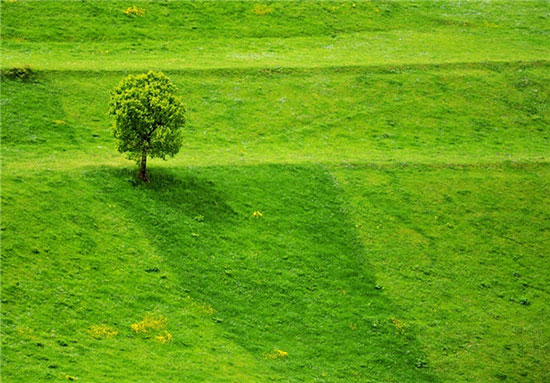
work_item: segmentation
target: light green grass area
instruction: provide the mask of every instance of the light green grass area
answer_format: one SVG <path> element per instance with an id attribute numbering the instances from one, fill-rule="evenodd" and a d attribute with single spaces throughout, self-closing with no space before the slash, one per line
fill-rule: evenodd
<path id="1" fill-rule="evenodd" d="M 2 191 L 2 380 L 6 382 L 173 382 L 544 382 L 550 380 L 550 90 L 550 4 L 546 1 L 286 1 L 265 3 L 249 1 L 1 1 L 2 69 L 29 66 L 35 73 L 26 81 L 1 76 Z M 151 69 L 163 70 L 177 86 L 189 112 L 182 152 L 169 161 L 151 160 L 151 184 L 137 182 L 135 165 L 116 152 L 108 111 L 109 93 L 125 75 Z M 143 14 L 129 17 L 123 11 L 135 5 Z"/>
<path id="2" fill-rule="evenodd" d="M 129 2 L 65 2 L 61 3 L 22 1 L 4 5 L 3 18 L 4 48 L 3 61 L 7 66 L 29 64 L 38 69 L 79 70 L 118 70 L 238 68 L 354 66 L 496 61 L 548 59 L 550 52 L 548 44 L 550 18 L 546 1 L 516 1 L 517 10 L 512 10 L 509 2 L 491 4 L 484 2 L 470 2 L 463 4 L 452 2 L 278 2 L 263 5 L 252 2 L 231 2 L 221 5 L 215 2 L 133 2 L 146 12 L 140 16 L 128 16 L 122 12 L 128 7 Z"/>
<path id="3" fill-rule="evenodd" d="M 368 68 L 358 69 L 291 71 L 286 72 L 246 70 L 235 72 L 167 72 L 187 99 L 189 127 L 185 133 L 185 151 L 171 163 L 191 164 L 308 162 L 313 163 L 376 162 L 468 163 L 481 161 L 524 160 L 544 161 L 548 159 L 550 99 L 547 89 L 550 83 L 549 63 L 517 64 L 504 65 L 461 65 L 402 68 L 387 71 Z M 6 166 L 10 165 L 9 157 L 36 159 L 38 150 L 42 156 L 67 156 L 64 166 L 78 158 L 76 163 L 121 158 L 113 149 L 107 101 L 110 91 L 122 77 L 120 73 L 46 73 L 37 74 L 40 80 L 32 83 L 8 82 L 4 84 L 4 127 L 2 132 L 4 143 L 18 143 L 5 148 Z M 35 116 L 32 112 L 36 104 L 41 104 L 41 113 Z M 23 131 L 16 122 L 22 118 L 26 119 Z"/>

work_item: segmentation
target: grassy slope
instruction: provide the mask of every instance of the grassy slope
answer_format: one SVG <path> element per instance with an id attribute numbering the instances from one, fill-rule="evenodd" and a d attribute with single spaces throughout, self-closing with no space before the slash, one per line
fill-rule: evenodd
<path id="1" fill-rule="evenodd" d="M 65 373 L 85 380 L 108 381 L 118 378 L 146 381 L 165 379 L 200 381 L 299 381 L 313 377 L 362 381 L 366 378 L 389 381 L 431 381 L 428 374 L 413 367 L 423 356 L 412 334 L 398 334 L 389 318 L 403 315 L 375 286 L 373 275 L 329 175 L 323 168 L 278 166 L 226 167 L 156 171 L 151 187 L 134 187 L 129 171 L 98 167 L 74 172 L 45 172 L 4 178 L 5 256 L 3 264 L 5 320 L 4 373 L 12 378 L 45 380 Z M 169 318 L 167 330 L 175 337 L 171 344 L 160 344 L 133 334 L 129 325 L 138 321 L 148 312 L 157 312 Z M 87 336 L 89 326 L 103 322 L 119 330 L 117 337 L 98 341 Z M 268 355 L 278 348 L 289 353 L 288 360 L 269 360 Z M 256 208 L 264 213 L 261 219 L 250 218 Z M 25 241 L 9 240 L 24 235 Z"/>
<path id="2" fill-rule="evenodd" d="M 259 71 L 208 73 L 169 73 L 185 95 L 189 110 L 190 129 L 185 133 L 186 149 L 175 161 L 187 164 L 314 162 L 332 163 L 372 161 L 383 162 L 461 163 L 490 162 L 505 160 L 548 160 L 550 97 L 547 92 L 550 77 L 547 64 L 494 65 L 406 68 L 387 73 L 365 69 L 360 70 L 267 72 Z M 106 98 L 122 76 L 118 73 L 56 73 L 39 75 L 41 81 L 24 85 L 7 81 L 4 86 L 5 104 L 3 138 L 5 143 L 15 143 L 5 148 L 5 155 L 26 158 L 68 156 L 64 166 L 78 158 L 78 162 L 121 158 L 113 152 Z M 33 114 L 34 103 L 40 103 L 42 113 Z M 24 129 L 18 128 L 23 117 Z M 46 146 L 36 144 L 51 142 Z"/>
<path id="3" fill-rule="evenodd" d="M 2 288 L 3 376 L 10 381 L 44 381 L 71 376 L 88 381 L 356 381 L 360 382 L 501 381 L 539 382 L 548 379 L 548 258 L 548 143 L 549 137 L 548 4 L 544 2 L 453 3 L 441 2 L 272 3 L 273 12 L 260 17 L 251 11 L 255 3 L 135 3 L 148 11 L 142 18 L 129 18 L 120 12 L 130 4 L 118 2 L 28 2 L 2 3 L 3 67 L 27 63 L 42 70 L 32 82 L 2 81 L 3 199 Z M 167 70 L 189 103 L 189 128 L 183 153 L 168 163 L 153 162 L 153 184 L 134 187 L 129 165 L 114 152 L 106 110 L 108 92 L 126 72 L 153 66 Z M 130 326 L 149 312 L 164 314 L 174 341 L 164 344 L 132 332 Z M 101 340 L 91 339 L 87 329 L 102 322 L 120 331 L 116 337 Z M 288 358 L 269 359 L 276 348 L 289 352 Z M 265 213 L 261 219 L 250 218 L 255 209 Z"/>
<path id="4" fill-rule="evenodd" d="M 495 166 L 407 167 L 371 167 L 341 168 L 333 171 L 346 191 L 371 261 L 376 272 L 376 279 L 407 314 L 403 319 L 427 341 L 422 342 L 436 371 L 454 381 L 485 381 L 498 378 L 511 380 L 540 382 L 548 380 L 550 363 L 548 337 L 550 326 L 543 318 L 547 315 L 550 282 L 548 250 L 550 246 L 550 168 L 546 165 L 508 165 Z"/>
<path id="5" fill-rule="evenodd" d="M 281 2 L 263 6 L 269 13 L 260 15 L 253 13 L 255 2 L 227 2 L 222 6 L 213 2 L 182 3 L 178 2 L 133 2 L 146 12 L 143 16 L 128 16 L 121 12 L 129 6 L 127 2 L 60 2 L 56 4 L 51 2 L 22 1 L 4 4 L 2 29 L 4 46 L 3 63 L 10 66 L 29 64 L 38 69 L 89 70 L 128 70 L 206 68 L 324 67 L 328 66 L 497 61 L 548 59 L 550 51 L 547 44 L 549 17 L 546 1 L 517 1 L 517 10 L 512 11 L 507 3 L 470 2 L 459 6 L 452 2 L 309 2 Z"/>

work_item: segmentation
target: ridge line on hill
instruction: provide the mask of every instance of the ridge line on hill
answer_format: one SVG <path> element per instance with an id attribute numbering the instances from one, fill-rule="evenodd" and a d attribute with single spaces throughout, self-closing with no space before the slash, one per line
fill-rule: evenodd
<path id="1" fill-rule="evenodd" d="M 550 158 L 545 159 L 533 160 L 524 159 L 520 160 L 485 161 L 477 162 L 428 162 L 394 161 L 390 162 L 376 161 L 343 161 L 339 162 L 321 161 L 279 162 L 252 162 L 246 163 L 226 162 L 199 164 L 191 162 L 187 163 L 174 163 L 166 165 L 158 163 L 151 165 L 155 167 L 169 168 L 174 167 L 181 167 L 200 168 L 234 166 L 241 167 L 268 166 L 323 166 L 335 168 L 366 169 L 390 169 L 394 168 L 437 169 L 488 169 L 492 168 L 499 169 L 517 169 L 550 166 Z M 63 161 L 65 166 L 56 166 L 58 162 L 38 163 L 34 160 L 26 161 L 18 161 L 16 166 L 9 164 L 4 160 L 2 164 L 2 171 L 6 174 L 10 169 L 18 171 L 52 171 L 84 169 L 95 167 L 107 167 L 114 168 L 135 166 L 129 161 L 121 158 L 101 163 L 92 160 L 88 161 Z"/>
<path id="2" fill-rule="evenodd" d="M 224 75 L 230 74 L 259 73 L 264 73 L 268 75 L 287 74 L 305 74 L 322 72 L 327 73 L 361 73 L 366 71 L 371 73 L 392 74 L 420 70 L 424 71 L 431 70 L 474 69 L 484 69 L 499 70 L 503 68 L 520 67 L 524 68 L 543 67 L 550 67 L 550 60 L 543 59 L 530 61 L 517 60 L 503 61 L 499 60 L 491 61 L 424 63 L 386 64 L 364 64 L 321 66 L 269 66 L 247 67 L 188 68 L 174 69 L 150 68 L 157 70 L 162 70 L 168 73 L 181 74 L 206 73 Z M 35 69 L 37 73 L 55 74 L 59 73 L 76 74 L 84 74 L 113 73 L 138 73 L 148 69 L 129 70 L 125 69 Z M 2 70 L 9 69 L 3 65 Z"/>

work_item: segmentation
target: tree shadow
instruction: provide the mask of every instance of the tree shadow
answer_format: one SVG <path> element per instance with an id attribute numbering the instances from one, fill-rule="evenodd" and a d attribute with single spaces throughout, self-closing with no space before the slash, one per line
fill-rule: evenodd
<path id="1" fill-rule="evenodd" d="M 73 125 L 68 119 L 63 109 L 62 100 L 62 92 L 53 82 L 43 78 L 33 79 L 28 81 L 8 80 L 2 78 L 2 95 L 5 100 L 2 109 L 2 131 L 1 136 L 4 144 L 9 146 L 32 145 L 36 147 L 39 152 L 46 142 L 49 153 L 53 150 L 64 151 L 77 144 L 77 135 Z M 36 105 L 40 105 L 40 113 L 36 113 Z"/>
<path id="2" fill-rule="evenodd" d="M 127 180 L 128 189 L 137 194 L 146 201 L 145 205 L 151 204 L 156 208 L 173 212 L 199 221 L 206 220 L 213 222 L 221 221 L 226 222 L 237 214 L 225 201 L 223 193 L 212 180 L 190 170 L 184 170 L 176 174 L 169 169 L 152 167 L 148 172 L 150 183 L 140 181 L 134 168 L 103 168 L 100 172 L 110 174 L 112 179 Z M 148 206 L 143 206 L 145 211 L 148 210 Z"/>
<path id="3" fill-rule="evenodd" d="M 245 348 L 275 374 L 291 377 L 291 381 L 303 381 L 328 374 L 330 381 L 363 382 L 368 380 L 436 382 L 412 330 L 400 322 L 400 308 L 391 302 L 377 284 L 374 273 L 354 225 L 346 211 L 347 205 L 329 173 L 321 166 L 262 165 L 260 166 L 151 169 L 151 184 L 134 183 L 134 170 L 114 169 L 93 173 L 92 182 L 108 174 L 103 190 L 112 201 L 125 208 L 129 217 L 147 233 L 152 244 L 165 259 L 178 277 L 182 292 L 203 303 L 227 338 Z M 289 353 L 279 362 L 278 350 Z"/>

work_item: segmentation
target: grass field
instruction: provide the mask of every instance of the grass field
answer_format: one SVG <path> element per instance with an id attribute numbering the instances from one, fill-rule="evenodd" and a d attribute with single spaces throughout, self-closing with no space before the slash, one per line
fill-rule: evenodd
<path id="1" fill-rule="evenodd" d="M 9 1 L 1 1 L 2 277 L 2 382 L 80 381 L 85 382 L 516 382 L 539 383 L 550 381 L 550 5 L 549 1 L 132 1 Z M 149 185 L 136 180 L 136 166 L 115 150 L 108 110 L 109 93 L 126 75 L 151 69 L 162 70 L 176 85 L 189 110 L 183 150 L 170 161 L 151 160 Z M 7 70 L 28 66 L 34 71 L 28 79 L 14 79 Z M 134 5 L 144 14 L 128 15 L 123 12 Z"/>

